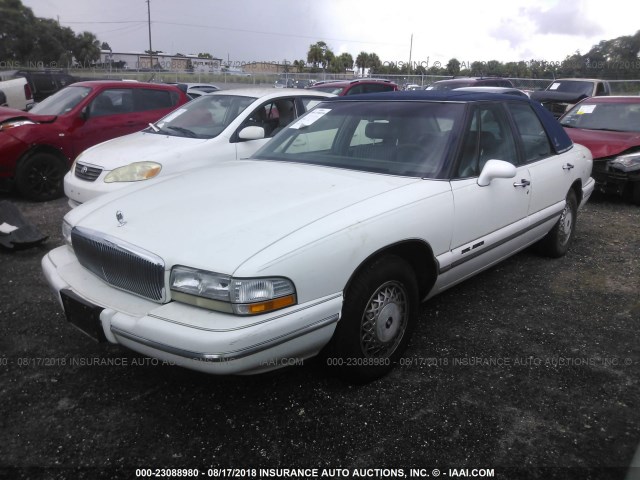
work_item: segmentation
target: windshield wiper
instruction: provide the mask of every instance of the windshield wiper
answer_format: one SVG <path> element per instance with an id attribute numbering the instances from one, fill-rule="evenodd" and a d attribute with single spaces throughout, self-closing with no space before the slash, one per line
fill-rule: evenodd
<path id="1" fill-rule="evenodd" d="M 178 132 L 188 137 L 195 138 L 197 138 L 197 134 L 194 132 L 188 129 L 181 127 L 172 126 L 168 126 L 167 128 Z"/>
<path id="2" fill-rule="evenodd" d="M 160 130 L 156 125 L 152 123 L 148 123 L 149 127 L 155 131 L 156 133 L 159 132 L 160 132 Z"/>

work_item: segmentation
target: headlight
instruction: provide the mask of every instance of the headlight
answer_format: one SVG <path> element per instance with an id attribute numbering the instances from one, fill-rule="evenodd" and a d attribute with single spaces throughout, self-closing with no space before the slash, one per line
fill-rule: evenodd
<path id="1" fill-rule="evenodd" d="M 290 280 L 278 277 L 258 278 L 235 278 L 225 275 L 181 266 L 177 266 L 172 269 L 170 280 L 170 286 L 174 300 L 214 310 L 222 311 L 239 315 L 252 315 L 266 313 L 296 304 L 295 288 Z"/>
<path id="2" fill-rule="evenodd" d="M 154 162 L 137 162 L 116 169 L 107 174 L 104 180 L 105 183 L 122 182 L 132 182 L 145 180 L 153 178 L 160 172 L 162 167 L 161 164 Z"/>
<path id="3" fill-rule="evenodd" d="M 2 131 L 26 125 L 33 125 L 37 123 L 33 121 L 26 119 L 16 119 L 18 120 L 8 121 L 0 125 L 0 131 Z"/>
<path id="4" fill-rule="evenodd" d="M 69 246 L 72 246 L 71 236 L 72 226 L 65 220 L 63 220 L 62 225 L 62 235 L 66 244 Z"/>
<path id="5" fill-rule="evenodd" d="M 618 157 L 610 161 L 609 164 L 611 167 L 625 172 L 629 172 L 633 171 L 640 170 L 640 152 L 636 152 L 630 154 L 618 156 Z"/>

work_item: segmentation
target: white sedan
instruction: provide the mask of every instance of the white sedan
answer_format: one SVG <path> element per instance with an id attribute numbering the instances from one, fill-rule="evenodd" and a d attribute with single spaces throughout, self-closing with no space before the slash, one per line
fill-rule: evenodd
<path id="1" fill-rule="evenodd" d="M 154 180 L 190 169 L 210 165 L 217 162 L 249 157 L 271 137 L 300 115 L 331 95 L 320 92 L 287 90 L 276 92 L 272 89 L 249 88 L 245 89 L 219 91 L 205 95 L 184 105 L 142 131 L 114 139 L 91 148 L 79 155 L 64 179 L 64 190 L 69 200 L 69 206 L 74 207 L 104 193 L 112 192 L 136 182 Z"/>
<path id="2" fill-rule="evenodd" d="M 578 211 L 593 191 L 592 158 L 588 149 L 573 143 L 548 111 L 528 98 L 499 94 L 422 91 L 341 97 L 324 102 L 273 138 L 250 159 L 224 163 L 170 178 L 150 188 L 133 188 L 118 196 L 106 196 L 70 211 L 62 222 L 66 244 L 48 253 L 42 260 L 44 273 L 71 323 L 95 339 L 120 344 L 143 354 L 197 370 L 218 374 L 246 374 L 271 370 L 321 353 L 327 364 L 353 382 L 366 382 L 385 374 L 402 355 L 417 321 L 420 303 L 533 244 L 552 257 L 564 256 L 572 242 Z"/>

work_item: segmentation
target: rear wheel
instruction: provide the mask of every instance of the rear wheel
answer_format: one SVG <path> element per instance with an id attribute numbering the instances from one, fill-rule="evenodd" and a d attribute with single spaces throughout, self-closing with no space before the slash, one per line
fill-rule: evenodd
<path id="1" fill-rule="evenodd" d="M 17 169 L 15 181 L 17 188 L 21 195 L 31 200 L 38 201 L 45 201 L 59 198 L 63 193 L 63 179 L 67 169 L 65 162 L 57 156 L 46 153 L 36 153 L 20 162 Z"/>
<path id="2" fill-rule="evenodd" d="M 575 228 L 575 224 L 577 217 L 577 199 L 574 191 L 570 190 L 567 195 L 565 206 L 557 222 L 549 233 L 540 241 L 539 245 L 540 249 L 543 254 L 554 258 L 558 258 L 564 256 L 567 252 L 573 239 Z"/>
<path id="3" fill-rule="evenodd" d="M 388 373 L 406 348 L 415 325 L 419 304 L 417 283 L 412 270 L 405 260 L 394 255 L 389 255 L 378 259 L 364 269 L 353 281 L 346 293 L 341 319 L 324 355 L 327 366 L 334 370 L 339 376 L 354 383 L 367 383 Z"/>

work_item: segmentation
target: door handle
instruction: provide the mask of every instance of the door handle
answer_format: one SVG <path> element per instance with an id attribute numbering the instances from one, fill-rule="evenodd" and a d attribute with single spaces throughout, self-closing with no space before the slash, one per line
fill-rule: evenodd
<path id="1" fill-rule="evenodd" d="M 525 187 L 529 186 L 531 182 L 525 179 L 521 179 L 520 183 L 517 182 L 513 183 L 513 186 L 516 187 Z"/>
<path id="2" fill-rule="evenodd" d="M 574 165 L 570 163 L 566 163 L 563 167 L 562 166 L 563 170 L 570 170 L 574 168 Z"/>

